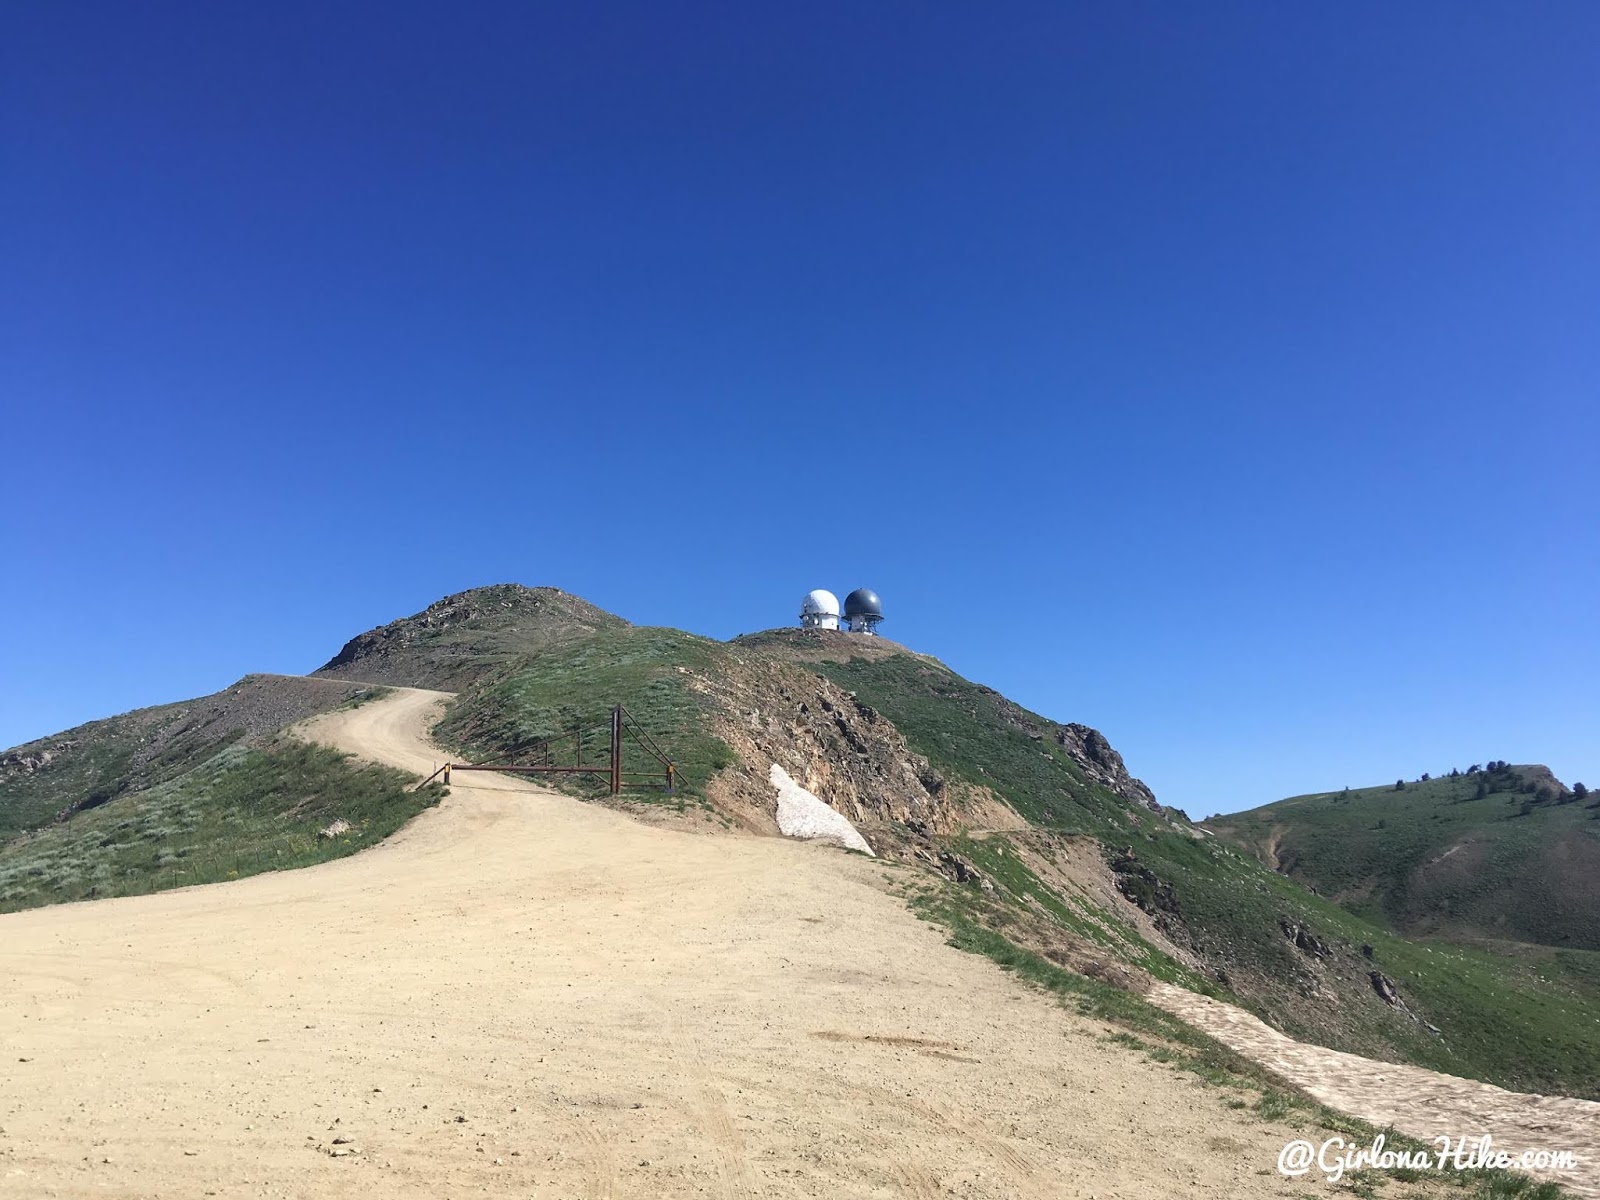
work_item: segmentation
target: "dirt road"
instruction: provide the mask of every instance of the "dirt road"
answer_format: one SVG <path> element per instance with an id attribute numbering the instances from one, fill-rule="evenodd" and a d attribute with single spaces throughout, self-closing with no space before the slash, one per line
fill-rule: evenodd
<path id="1" fill-rule="evenodd" d="M 204 888 L 0 916 L 0 1196 L 529 1196 L 1126 1197 L 1303 1195 L 1316 1184 L 1277 1176 L 1276 1151 L 1295 1131 L 1240 1115 L 1215 1091 L 1102 1040 L 1104 1030 L 1015 985 L 987 962 L 952 950 L 883 889 L 891 867 L 820 847 L 768 839 L 694 836 L 648 826 L 507 777 L 457 774 L 452 797 L 376 849 L 321 867 Z M 1155 997 L 1343 1109 L 1419 1131 L 1418 1113 L 1483 1129 L 1477 1086 L 1295 1044 L 1235 1010 L 1183 993 Z M 442 759 L 424 735 L 442 695 L 401 689 L 381 701 L 313 720 L 305 736 L 425 774 Z M 1544 1100 L 1521 1123 L 1536 1146 L 1594 1145 L 1594 1105 Z"/>
<path id="2" fill-rule="evenodd" d="M 1276 1175 L 1275 1153 L 1292 1131 L 1229 1110 L 1215 1090 L 1103 1040 L 1100 1028 L 1015 985 L 987 961 L 955 951 L 882 889 L 887 866 L 827 848 L 772 839 L 696 836 L 655 828 L 508 778 L 457 775 L 452 796 L 379 848 L 322 867 L 149 896 L 0 916 L 0 1196 L 737 1197 L 1239 1197 L 1304 1195 L 1308 1185 Z M 315 721 L 308 736 L 420 771 L 437 761 L 423 734 L 439 695 L 408 691 Z"/>

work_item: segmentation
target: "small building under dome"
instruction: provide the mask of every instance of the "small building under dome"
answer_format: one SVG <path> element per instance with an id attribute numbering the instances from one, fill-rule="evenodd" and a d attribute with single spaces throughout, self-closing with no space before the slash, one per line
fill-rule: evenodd
<path id="1" fill-rule="evenodd" d="M 876 593 L 866 588 L 858 588 L 846 597 L 843 614 L 848 624 L 849 631 L 871 635 L 876 634 L 877 626 L 883 619 L 882 603 Z"/>
<path id="2" fill-rule="evenodd" d="M 834 594 L 824 589 L 817 589 L 808 593 L 802 603 L 800 618 L 802 627 L 837 630 L 840 626 L 840 602 Z"/>

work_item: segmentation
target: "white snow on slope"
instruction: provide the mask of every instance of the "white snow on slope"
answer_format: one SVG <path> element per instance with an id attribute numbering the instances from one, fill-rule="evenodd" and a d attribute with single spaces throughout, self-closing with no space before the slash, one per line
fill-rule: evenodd
<path id="1" fill-rule="evenodd" d="M 777 821 L 781 832 L 787 836 L 827 842 L 875 856 L 870 846 L 849 820 L 811 793 L 798 785 L 782 766 L 774 763 L 769 772 L 769 780 L 777 792 Z"/>

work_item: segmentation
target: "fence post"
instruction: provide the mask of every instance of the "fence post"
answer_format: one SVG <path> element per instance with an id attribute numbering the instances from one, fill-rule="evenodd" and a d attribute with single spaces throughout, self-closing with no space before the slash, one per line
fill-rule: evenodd
<path id="1" fill-rule="evenodd" d="M 613 708 L 611 723 L 611 770 L 610 791 L 613 796 L 619 795 L 621 788 L 621 734 L 622 708 L 620 704 Z"/>

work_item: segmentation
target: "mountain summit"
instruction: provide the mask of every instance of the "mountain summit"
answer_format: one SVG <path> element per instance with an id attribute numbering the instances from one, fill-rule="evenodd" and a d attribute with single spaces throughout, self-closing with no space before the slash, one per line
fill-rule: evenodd
<path id="1" fill-rule="evenodd" d="M 493 666 L 602 630 L 626 627 L 628 622 L 555 587 L 530 587 L 519 584 L 500 584 L 475 588 L 445 597 L 422 611 L 351 638 L 335 657 L 312 674 L 360 681 L 454 690 Z"/>

